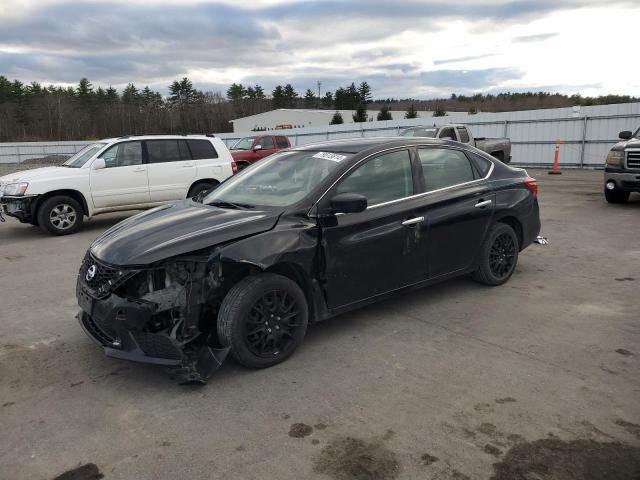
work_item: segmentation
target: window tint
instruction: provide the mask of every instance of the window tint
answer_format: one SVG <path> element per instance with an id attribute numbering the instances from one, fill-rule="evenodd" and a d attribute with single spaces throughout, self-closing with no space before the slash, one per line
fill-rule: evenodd
<path id="1" fill-rule="evenodd" d="M 459 138 L 459 141 L 463 143 L 468 143 L 469 141 L 469 137 L 467 129 L 464 127 L 457 127 L 458 134 Z"/>
<path id="2" fill-rule="evenodd" d="M 276 142 L 279 148 L 288 148 L 289 146 L 288 142 L 286 137 L 281 136 L 277 136 L 276 138 Z"/>
<path id="3" fill-rule="evenodd" d="M 121 167 L 135 165 L 139 165 L 143 163 L 142 144 L 140 141 L 132 141 L 117 144 L 110 148 L 101 156 L 105 161 L 106 168 Z"/>
<path id="4" fill-rule="evenodd" d="M 274 149 L 275 147 L 272 137 L 263 137 L 259 139 L 258 144 L 259 145 L 264 149 Z"/>
<path id="5" fill-rule="evenodd" d="M 421 163 L 426 186 L 426 191 L 431 191 L 467 182 L 474 180 L 474 175 L 472 167 L 469 160 L 461 151 L 438 148 L 430 149 L 418 149 L 418 155 Z"/>
<path id="6" fill-rule="evenodd" d="M 478 155 L 474 154 L 468 154 L 471 156 L 474 163 L 482 178 L 487 175 L 492 165 L 491 161 Z"/>
<path id="7" fill-rule="evenodd" d="M 443 138 L 450 137 L 451 139 L 456 140 L 456 136 L 453 128 L 452 127 L 448 127 L 443 129 L 440 133 L 439 138 Z"/>
<path id="8" fill-rule="evenodd" d="M 203 159 L 207 159 L 218 158 L 218 154 L 213 146 L 210 141 L 206 140 L 187 140 L 188 145 L 192 155 L 192 158 L 196 160 Z"/>
<path id="9" fill-rule="evenodd" d="M 180 160 L 191 160 L 192 158 L 186 141 L 184 140 L 179 140 L 178 143 L 179 152 L 180 156 Z"/>
<path id="10" fill-rule="evenodd" d="M 146 144 L 148 159 L 148 163 L 155 163 L 174 162 L 182 159 L 180 153 L 178 142 L 177 140 L 147 140 Z"/>
<path id="11" fill-rule="evenodd" d="M 336 193 L 358 193 L 366 197 L 369 206 L 410 196 L 414 194 L 410 159 L 408 150 L 402 150 L 385 154 L 369 160 L 354 171 L 337 186 Z"/>

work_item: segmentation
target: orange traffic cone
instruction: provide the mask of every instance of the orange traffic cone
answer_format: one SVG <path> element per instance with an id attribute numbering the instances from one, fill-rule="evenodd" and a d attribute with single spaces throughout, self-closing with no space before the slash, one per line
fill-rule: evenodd
<path id="1" fill-rule="evenodd" d="M 554 160 L 552 170 L 548 171 L 548 174 L 553 175 L 561 175 L 562 173 L 559 169 L 559 154 L 560 140 L 558 139 L 555 143 L 555 149 Z"/>

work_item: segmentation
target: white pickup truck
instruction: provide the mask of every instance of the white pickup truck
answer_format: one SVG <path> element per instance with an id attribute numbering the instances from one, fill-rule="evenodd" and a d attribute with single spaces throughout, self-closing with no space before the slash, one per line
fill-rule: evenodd
<path id="1" fill-rule="evenodd" d="M 84 216 L 91 217 L 103 213 L 126 210 L 144 209 L 181 199 L 190 198 L 210 189 L 235 173 L 235 163 L 227 147 L 219 138 L 201 135 L 149 135 L 145 136 L 129 136 L 107 139 L 88 145 L 61 165 L 18 172 L 0 177 L 0 211 L 23 222 L 38 225 L 45 231 L 55 235 L 66 235 L 74 232 L 82 225 Z"/>

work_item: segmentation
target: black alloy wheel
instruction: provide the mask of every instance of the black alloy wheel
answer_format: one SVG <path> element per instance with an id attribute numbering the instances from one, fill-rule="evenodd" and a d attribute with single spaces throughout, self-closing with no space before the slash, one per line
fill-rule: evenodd
<path id="1" fill-rule="evenodd" d="M 489 263 L 492 273 L 498 278 L 502 278 L 510 274 L 515 264 L 516 249 L 516 245 L 513 237 L 506 232 L 501 234 L 496 238 L 491 246 Z"/>
<path id="2" fill-rule="evenodd" d="M 295 338 L 295 330 L 302 326 L 297 322 L 300 315 L 300 308 L 294 298 L 285 291 L 279 290 L 274 290 L 261 297 L 253 306 L 245 324 L 245 340 L 250 351 L 257 356 L 268 358 L 273 358 L 288 350 Z"/>
<path id="3" fill-rule="evenodd" d="M 223 346 L 230 347 L 230 354 L 240 364 L 250 368 L 265 368 L 284 361 L 292 354 L 305 337 L 308 321 L 308 308 L 305 295 L 296 282 L 284 276 L 271 273 L 262 273 L 245 277 L 232 287 L 223 299 L 218 315 L 217 324 L 218 339 Z"/>

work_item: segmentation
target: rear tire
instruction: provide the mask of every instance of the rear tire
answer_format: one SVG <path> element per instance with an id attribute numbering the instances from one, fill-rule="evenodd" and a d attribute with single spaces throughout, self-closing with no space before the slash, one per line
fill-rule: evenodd
<path id="1" fill-rule="evenodd" d="M 503 223 L 498 223 L 493 226 L 481 248 L 479 267 L 472 275 L 473 279 L 478 282 L 490 286 L 496 286 L 501 285 L 508 281 L 514 272 L 517 265 L 519 249 L 519 244 L 517 235 L 510 225 Z"/>
<path id="2" fill-rule="evenodd" d="M 74 233 L 79 229 L 83 222 L 84 213 L 82 207 L 79 202 L 72 198 L 67 196 L 60 195 L 47 198 L 39 207 L 37 213 L 37 222 L 42 230 L 53 235 L 66 235 Z"/>
<path id="3" fill-rule="evenodd" d="M 246 277 L 232 287 L 223 300 L 218 316 L 217 325 L 218 337 L 223 346 L 231 348 L 230 353 L 239 364 L 249 368 L 266 368 L 286 360 L 295 350 L 305 337 L 308 321 L 308 309 L 305 295 L 295 282 L 283 276 L 267 273 Z"/>
<path id="4" fill-rule="evenodd" d="M 195 197 L 200 194 L 213 188 L 214 185 L 209 183 L 200 183 L 193 185 L 190 189 L 186 198 L 190 199 Z"/>
<path id="5" fill-rule="evenodd" d="M 612 203 L 616 204 L 625 203 L 629 200 L 630 192 L 626 192 L 618 190 L 609 190 L 605 189 L 604 192 L 605 198 L 608 203 Z"/>

